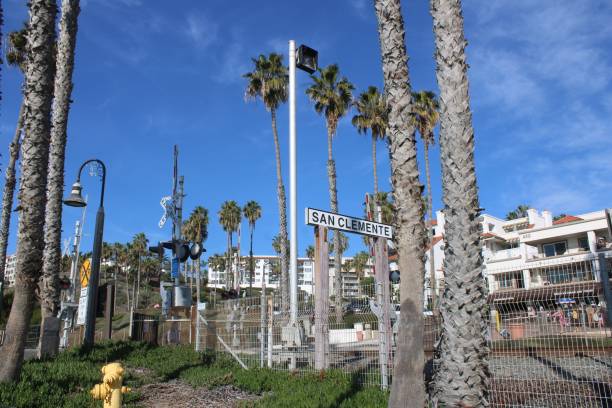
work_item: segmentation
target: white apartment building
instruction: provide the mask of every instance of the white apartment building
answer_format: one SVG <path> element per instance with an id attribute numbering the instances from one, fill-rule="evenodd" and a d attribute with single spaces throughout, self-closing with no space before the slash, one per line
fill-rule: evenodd
<path id="1" fill-rule="evenodd" d="M 551 212 L 529 209 L 526 217 L 508 221 L 484 213 L 480 218 L 482 235 L 482 253 L 484 261 L 484 273 L 488 285 L 490 300 L 514 302 L 520 299 L 537 298 L 554 304 L 562 298 L 580 297 L 585 302 L 596 302 L 603 299 L 599 270 L 600 260 L 612 273 L 612 238 L 609 233 L 605 210 L 577 215 L 569 215 L 554 221 Z M 435 273 L 438 289 L 444 286 L 443 260 L 444 256 L 444 215 L 438 211 L 434 223 L 434 236 L 433 241 Z M 426 283 L 431 277 L 428 250 L 426 266 Z M 427 290 L 426 297 L 431 297 L 431 291 Z"/>
<path id="2" fill-rule="evenodd" d="M 279 257 L 274 255 L 254 255 L 254 271 L 253 288 L 261 288 L 264 281 L 266 288 L 270 288 L 275 289 L 279 287 L 280 279 Z M 310 295 L 314 294 L 314 260 L 307 258 L 298 258 L 298 290 L 306 292 Z M 342 291 L 343 297 L 352 297 L 360 295 L 360 287 L 357 275 L 354 270 L 347 272 L 342 272 L 341 276 L 342 280 Z M 208 287 L 224 288 L 226 283 L 226 271 L 217 271 L 209 268 L 208 273 Z M 239 266 L 240 282 L 240 288 L 249 288 L 249 268 L 248 257 L 244 257 Z M 329 273 L 329 287 L 330 295 L 334 295 L 334 283 L 335 271 L 333 258 L 330 258 Z M 365 273 L 366 277 L 371 274 L 371 267 L 367 267 Z M 343 257 L 342 260 L 343 265 L 353 257 Z"/>
<path id="3" fill-rule="evenodd" d="M 5 287 L 10 287 L 14 286 L 15 282 L 16 255 L 7 255 L 6 258 L 5 268 L 4 283 Z"/>

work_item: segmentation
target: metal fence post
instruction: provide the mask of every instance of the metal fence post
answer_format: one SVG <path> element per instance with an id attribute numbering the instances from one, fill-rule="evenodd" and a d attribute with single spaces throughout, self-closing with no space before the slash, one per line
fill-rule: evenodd
<path id="1" fill-rule="evenodd" d="M 381 314 L 378 325 L 379 339 L 379 361 L 381 377 L 381 389 L 388 389 L 388 371 L 387 373 L 388 365 L 388 355 L 387 332 L 386 322 L 384 318 L 384 314 L 383 309 L 385 308 L 383 292 L 383 285 L 380 281 L 376 283 L 377 302 L 381 310 Z"/>
<path id="2" fill-rule="evenodd" d="M 599 273 L 603 290 L 605 301 L 606 302 L 607 320 L 609 326 L 612 327 L 612 293 L 610 288 L 609 277 L 609 272 L 607 267 L 606 258 L 604 253 L 600 253 L 598 257 L 599 262 Z"/>
<path id="3" fill-rule="evenodd" d="M 273 296 L 275 295 L 271 295 L 270 299 L 268 299 L 268 333 L 267 348 L 268 346 L 267 353 L 267 364 L 269 368 L 272 368 L 272 364 L 273 342 Z"/>
<path id="4" fill-rule="evenodd" d="M 198 353 L 200 350 L 200 340 L 201 342 L 200 333 L 200 327 L 201 329 L 200 322 L 200 310 L 199 312 L 197 305 L 196 307 L 196 334 L 195 349 Z M 199 306 L 199 302 L 198 300 L 198 304 Z"/>
<path id="5" fill-rule="evenodd" d="M 262 290 L 260 298 L 260 367 L 263 368 L 264 366 L 266 348 L 266 317 L 267 313 L 266 308 L 265 281 L 262 285 Z"/>

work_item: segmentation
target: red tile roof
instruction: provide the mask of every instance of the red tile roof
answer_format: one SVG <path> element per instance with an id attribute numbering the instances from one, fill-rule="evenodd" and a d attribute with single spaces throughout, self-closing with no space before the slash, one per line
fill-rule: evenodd
<path id="1" fill-rule="evenodd" d="M 441 235 L 437 236 L 434 236 L 430 244 L 431 245 L 427 245 L 426 250 L 428 250 L 432 247 L 435 247 L 435 245 L 442 240 L 443 240 L 443 236 Z"/>
<path id="2" fill-rule="evenodd" d="M 437 223 L 438 225 L 437 219 L 433 219 L 433 220 L 428 221 L 428 225 L 437 226 Z"/>
<path id="3" fill-rule="evenodd" d="M 553 222 L 554 225 L 556 225 L 573 222 L 577 221 L 581 221 L 584 219 L 570 215 L 567 215 Z"/>

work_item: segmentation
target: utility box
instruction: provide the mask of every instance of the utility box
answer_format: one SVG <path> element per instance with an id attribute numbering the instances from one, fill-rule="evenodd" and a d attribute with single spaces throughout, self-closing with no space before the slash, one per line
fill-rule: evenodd
<path id="1" fill-rule="evenodd" d="M 190 308 L 192 304 L 192 297 L 191 290 L 189 286 L 174 286 L 174 307 L 181 307 Z"/>

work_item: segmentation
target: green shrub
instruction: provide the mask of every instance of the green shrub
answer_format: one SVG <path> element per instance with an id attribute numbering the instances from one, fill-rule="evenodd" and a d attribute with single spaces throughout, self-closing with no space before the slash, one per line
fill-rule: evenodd
<path id="1" fill-rule="evenodd" d="M 248 405 L 262 407 L 386 407 L 387 394 L 375 388 L 361 388 L 353 378 L 333 370 L 322 375 L 314 374 L 301 375 L 265 369 L 244 370 L 229 356 L 210 353 L 197 353 L 187 346 L 154 347 L 143 343 L 133 342 L 100 343 L 91 349 L 74 349 L 62 353 L 54 359 L 43 361 L 29 361 L 24 364 L 20 380 L 17 384 L 0 384 L 0 407 L 75 407 L 99 407 L 100 403 L 93 400 L 89 395 L 89 390 L 102 379 L 100 369 L 106 362 L 121 361 L 127 369 L 124 383 L 134 390 L 124 397 L 125 406 L 136 406 L 140 395 L 137 388 L 144 384 L 179 379 L 195 387 L 213 388 L 224 385 L 231 385 L 254 394 L 262 395 L 263 398 Z"/>

